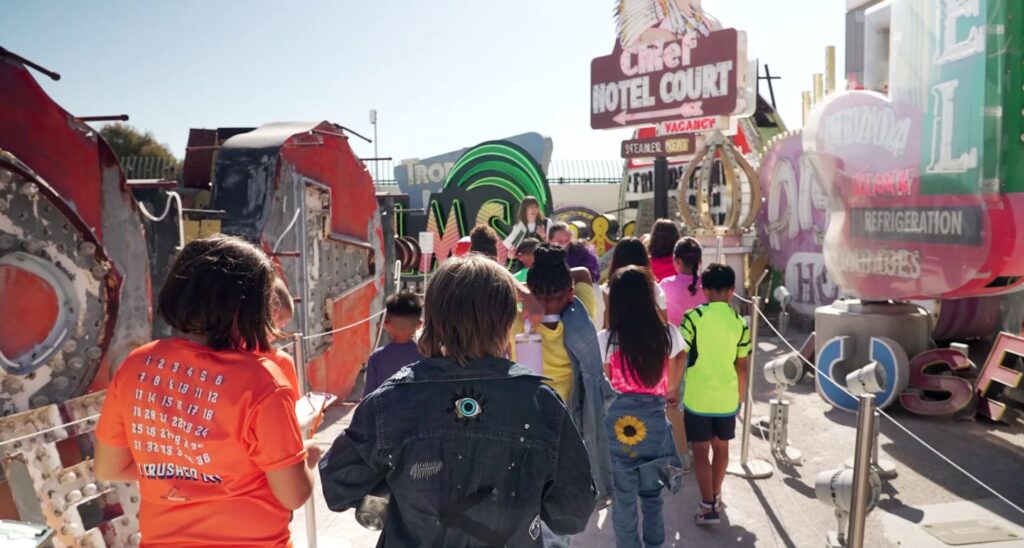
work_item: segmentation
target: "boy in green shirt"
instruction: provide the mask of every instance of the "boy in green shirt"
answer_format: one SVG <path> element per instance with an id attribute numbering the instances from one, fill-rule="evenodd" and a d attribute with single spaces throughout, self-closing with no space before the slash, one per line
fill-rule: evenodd
<path id="1" fill-rule="evenodd" d="M 702 499 L 694 521 L 701 525 L 719 523 L 722 508 L 721 492 L 728 463 L 728 444 L 735 436 L 736 415 L 746 392 L 748 359 L 751 349 L 751 335 L 746 322 L 729 304 L 735 290 L 735 273 L 728 265 L 711 264 L 701 276 L 701 284 L 709 303 L 692 310 L 684 316 L 681 329 L 688 353 L 683 399 L 685 432 L 693 447 L 694 469 Z"/>

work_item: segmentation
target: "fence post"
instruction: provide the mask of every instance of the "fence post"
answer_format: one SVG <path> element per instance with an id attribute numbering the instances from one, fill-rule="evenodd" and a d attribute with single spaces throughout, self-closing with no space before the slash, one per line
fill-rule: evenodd
<path id="1" fill-rule="evenodd" d="M 770 477 L 773 473 L 773 467 L 768 461 L 761 459 L 749 459 L 749 446 L 751 432 L 753 428 L 751 416 L 753 401 L 753 386 L 756 352 L 758 340 L 759 309 L 762 297 L 755 295 L 752 300 L 750 327 L 751 341 L 751 351 L 748 356 L 747 377 L 747 388 L 743 398 L 743 432 L 741 440 L 740 464 L 727 467 L 727 473 L 748 479 L 764 479 Z"/>
<path id="2" fill-rule="evenodd" d="M 855 450 L 855 458 L 853 470 L 853 490 L 850 511 L 850 520 L 847 538 L 849 548 L 862 548 L 864 544 L 865 524 L 870 494 L 870 478 L 875 424 L 875 404 L 874 395 L 869 394 L 859 396 Z"/>
<path id="3" fill-rule="evenodd" d="M 293 353 L 300 393 L 305 395 L 309 390 L 306 367 L 304 356 L 303 337 L 301 333 L 296 333 L 293 337 Z M 304 506 L 307 538 L 307 548 L 317 548 L 316 525 L 316 521 L 314 497 L 311 496 L 306 502 Z M 309 437 L 310 431 L 303 432 L 304 437 Z"/>

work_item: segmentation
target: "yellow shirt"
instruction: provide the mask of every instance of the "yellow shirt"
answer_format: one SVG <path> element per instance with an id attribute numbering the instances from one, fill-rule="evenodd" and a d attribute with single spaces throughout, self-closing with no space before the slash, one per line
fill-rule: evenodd
<path id="1" fill-rule="evenodd" d="M 583 283 L 576 283 L 574 289 L 574 293 L 580 300 L 593 321 L 597 321 L 596 315 L 595 296 L 593 284 Z"/>
<path id="2" fill-rule="evenodd" d="M 541 335 L 542 341 L 543 369 L 545 376 L 551 379 L 546 383 L 556 390 L 565 402 L 569 402 L 573 387 L 573 374 L 571 361 L 564 343 L 564 324 L 560 321 L 553 330 L 543 325 L 537 326 L 537 332 Z"/>
<path id="3" fill-rule="evenodd" d="M 542 325 L 537 326 L 536 330 L 541 335 L 544 375 L 552 379 L 547 383 L 560 394 L 565 402 L 569 402 L 573 387 L 573 374 L 571 361 L 564 343 L 564 326 L 560 321 L 553 329 Z M 595 297 L 592 284 L 576 283 L 574 292 L 584 306 L 588 314 L 593 318 L 593 312 L 595 308 Z"/>

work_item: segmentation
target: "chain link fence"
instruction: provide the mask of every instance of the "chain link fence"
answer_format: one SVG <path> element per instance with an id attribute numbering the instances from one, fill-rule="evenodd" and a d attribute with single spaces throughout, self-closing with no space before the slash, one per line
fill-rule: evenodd
<path id="1" fill-rule="evenodd" d="M 547 171 L 548 184 L 616 184 L 622 182 L 623 172 L 623 161 L 618 159 L 594 159 L 590 160 L 552 160 Z M 130 156 L 121 158 L 122 167 L 128 179 L 160 179 L 181 180 L 182 162 L 169 162 L 162 158 L 147 156 Z M 401 165 L 393 160 L 367 161 L 367 168 L 371 176 L 377 174 L 376 184 L 382 186 L 397 184 L 394 173 L 396 165 Z"/>
<path id="2" fill-rule="evenodd" d="M 623 174 L 623 161 L 618 159 L 596 159 L 592 160 L 553 160 L 550 164 L 546 173 L 549 184 L 598 184 L 621 183 Z M 400 163 L 393 160 L 367 161 L 367 168 L 371 175 L 377 174 L 376 184 L 381 186 L 397 184 L 394 173 L 396 165 L 400 167 Z"/>
<path id="3" fill-rule="evenodd" d="M 168 161 L 163 158 L 151 156 L 127 156 L 120 159 L 122 168 L 127 179 L 164 179 L 181 181 L 182 163 L 178 161 Z"/>

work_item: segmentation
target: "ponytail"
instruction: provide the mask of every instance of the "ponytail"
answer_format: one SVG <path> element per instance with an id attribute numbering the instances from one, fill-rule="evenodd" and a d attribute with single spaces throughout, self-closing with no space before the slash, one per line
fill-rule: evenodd
<path id="1" fill-rule="evenodd" d="M 702 258 L 702 249 L 700 243 L 695 239 L 691 237 L 684 237 L 677 242 L 674 248 L 673 253 L 674 257 L 680 260 L 684 266 L 688 266 L 691 270 L 692 281 L 688 288 L 692 296 L 697 294 L 697 285 L 699 280 L 698 273 Z"/>

